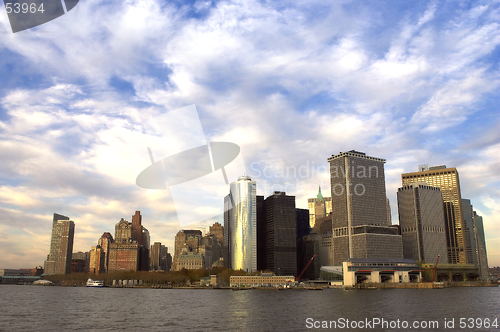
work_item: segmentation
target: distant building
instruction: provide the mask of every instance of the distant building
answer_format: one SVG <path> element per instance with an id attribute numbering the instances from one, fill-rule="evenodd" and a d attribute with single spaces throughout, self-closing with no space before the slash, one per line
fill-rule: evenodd
<path id="1" fill-rule="evenodd" d="M 315 257 L 312 261 L 311 260 L 314 256 L 319 255 L 320 249 L 320 245 L 323 237 L 319 234 L 313 232 L 309 234 L 302 237 L 302 239 L 298 244 L 298 252 L 300 253 L 298 256 L 298 263 L 297 268 L 298 276 L 304 271 L 301 280 L 313 280 L 317 279 L 320 275 L 320 270 L 321 264 L 318 256 Z M 307 265 L 307 269 L 305 271 L 304 269 Z M 309 261 L 312 262 L 308 266 Z"/>
<path id="2" fill-rule="evenodd" d="M 79 273 L 84 272 L 84 273 L 88 272 L 90 263 L 90 252 L 86 252 L 78 251 L 80 252 L 73 253 L 72 256 L 72 273 Z"/>
<path id="3" fill-rule="evenodd" d="M 217 261 L 221 258 L 222 251 L 222 247 L 218 237 L 209 233 L 208 235 L 202 237 L 200 246 L 199 251 L 204 257 L 204 268 L 209 269 L 211 268 L 213 263 Z"/>
<path id="4" fill-rule="evenodd" d="M 174 255 L 173 260 L 172 271 L 178 271 L 187 266 L 199 266 L 197 261 L 195 265 L 191 260 L 188 265 L 186 265 L 184 257 L 182 263 L 179 257 L 190 254 L 188 253 L 199 255 L 199 247 L 201 243 L 202 236 L 202 232 L 199 230 L 181 230 L 176 234 L 175 239 Z"/>
<path id="5" fill-rule="evenodd" d="M 110 232 L 105 232 L 98 241 L 98 244 L 102 249 L 104 257 L 103 262 L 103 271 L 106 272 L 108 271 L 109 259 L 109 255 L 110 245 L 115 242 Z"/>
<path id="6" fill-rule="evenodd" d="M 482 217 L 477 214 L 474 210 L 470 200 L 468 199 L 462 199 L 462 208 L 464 219 L 464 224 L 466 228 L 464 234 L 467 263 L 472 264 L 478 269 L 479 276 L 481 279 L 485 279 L 489 278 L 489 273 L 484 230 Z"/>
<path id="7" fill-rule="evenodd" d="M 224 230 L 222 225 L 218 222 L 215 222 L 209 229 L 209 233 L 217 237 L 218 240 L 221 245 L 222 246 L 224 242 Z"/>
<path id="8" fill-rule="evenodd" d="M 115 242 L 115 243 L 110 244 L 109 258 L 108 269 L 108 273 L 111 273 L 119 271 L 138 271 L 139 267 L 139 249 L 137 243 L 119 243 Z"/>
<path id="9" fill-rule="evenodd" d="M 247 176 L 241 176 L 237 181 L 230 184 L 230 194 L 225 197 L 224 235 L 224 239 L 227 249 L 228 267 L 237 270 L 241 269 L 250 273 L 257 270 L 257 224 L 256 217 L 257 212 L 256 199 L 256 183 Z"/>
<path id="10" fill-rule="evenodd" d="M 309 220 L 310 228 L 313 228 L 315 226 L 316 220 L 324 217 L 328 215 L 332 212 L 332 197 L 323 197 L 321 192 L 321 188 L 319 187 L 318 194 L 316 198 L 308 198 Z"/>
<path id="11" fill-rule="evenodd" d="M 301 239 L 304 236 L 309 234 L 310 232 L 309 215 L 309 210 L 307 209 L 302 209 L 296 208 L 296 214 L 297 240 Z"/>
<path id="12" fill-rule="evenodd" d="M 479 270 L 479 274 L 482 279 L 485 279 L 489 277 L 489 272 L 487 254 L 485 238 L 483 222 L 483 218 L 474 211 L 474 221 L 475 233 L 476 249 L 476 253 L 478 264 Z"/>
<path id="13" fill-rule="evenodd" d="M 418 183 L 407 186 L 398 189 L 397 195 L 399 219 L 403 243 L 403 253 L 405 259 L 411 259 L 424 263 L 435 263 L 439 254 L 441 264 L 448 264 L 447 256 L 444 212 L 442 195 L 440 189 L 436 187 L 431 187 L 423 183 Z"/>
<path id="14" fill-rule="evenodd" d="M 159 242 L 155 242 L 151 247 L 150 252 L 150 262 L 151 266 L 150 270 L 155 271 L 166 271 L 167 269 L 166 263 L 167 263 L 166 259 L 167 253 L 167 248 Z"/>
<path id="15" fill-rule="evenodd" d="M 396 229 L 390 227 L 388 217 L 386 187 L 385 189 L 384 159 L 368 156 L 362 152 L 352 150 L 347 152 L 342 152 L 329 158 L 331 182 L 332 204 L 335 208 L 332 212 L 332 239 L 331 244 L 332 260 L 328 266 L 339 266 L 350 258 L 402 258 L 402 240 Z"/>
<path id="16" fill-rule="evenodd" d="M 106 243 L 109 238 L 108 248 L 109 246 L 108 272 L 123 271 L 148 271 L 150 267 L 149 260 L 149 232 L 142 225 L 142 217 L 140 211 L 136 211 L 132 218 L 131 223 L 122 218 L 115 226 L 115 241 L 111 242 L 111 238 L 104 235 L 100 239 Z"/>
<path id="17" fill-rule="evenodd" d="M 418 172 L 408 173 L 402 174 L 402 185 L 407 186 L 411 184 L 423 182 L 430 186 L 440 188 L 443 197 L 446 227 L 445 231 L 447 239 L 447 246 L 448 262 L 452 264 L 463 263 L 467 263 L 466 250 L 466 242 L 464 233 L 466 226 L 463 217 L 459 177 L 458 172 L 456 168 L 447 168 L 445 165 L 429 167 L 421 165 Z"/>
<path id="18" fill-rule="evenodd" d="M 463 199 L 461 200 L 464 223 L 464 228 L 463 232 L 464 236 L 464 246 L 467 264 L 472 264 L 477 267 L 479 266 L 478 259 L 476 252 L 476 247 L 474 223 L 474 214 L 473 207 L 469 199 Z"/>
<path id="19" fill-rule="evenodd" d="M 258 222 L 262 222 L 265 229 L 266 241 L 264 250 L 266 262 L 265 269 L 279 275 L 297 275 L 297 231 L 295 201 L 295 196 L 287 196 L 285 192 L 276 191 L 264 200 L 264 217 Z"/>
<path id="20" fill-rule="evenodd" d="M 74 222 L 69 219 L 69 217 L 64 216 L 54 213 L 53 219 L 51 243 L 50 252 L 45 263 L 45 274 L 69 274 L 71 271 L 71 266 L 73 245 L 75 228 Z"/>
<path id="21" fill-rule="evenodd" d="M 292 285 L 295 281 L 295 277 L 290 275 L 282 276 L 277 276 L 270 274 L 264 274 L 261 276 L 230 276 L 230 287 L 276 287 Z"/>
<path id="22" fill-rule="evenodd" d="M 177 271 L 179 271 L 183 269 L 193 270 L 194 269 L 203 269 L 205 264 L 204 263 L 204 258 L 202 254 L 198 254 L 193 252 L 188 252 L 190 253 L 180 255 L 177 259 L 176 261 L 177 265 Z"/>
<path id="23" fill-rule="evenodd" d="M 306 253 L 304 247 L 304 237 L 310 233 L 309 214 L 309 209 L 300 209 L 296 208 L 297 234 L 296 236 L 297 246 L 297 276 L 301 272 L 304 267 L 305 266 L 303 262 L 307 259 L 305 256 Z"/>
<path id="24" fill-rule="evenodd" d="M 184 268 L 188 269 L 207 268 L 211 268 L 213 263 L 219 260 L 222 254 L 222 247 L 218 237 L 212 234 L 207 234 L 205 237 L 200 230 L 180 230 L 175 237 L 175 246 L 172 270 L 178 271 Z"/>
<path id="25" fill-rule="evenodd" d="M 90 261 L 89 272 L 92 274 L 100 274 L 105 272 L 105 254 L 102 247 L 99 245 L 91 247 L 90 256 Z"/>

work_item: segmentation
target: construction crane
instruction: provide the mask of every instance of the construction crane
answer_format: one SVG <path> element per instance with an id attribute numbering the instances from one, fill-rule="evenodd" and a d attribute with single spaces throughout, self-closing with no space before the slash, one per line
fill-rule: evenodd
<path id="1" fill-rule="evenodd" d="M 316 256 L 318 254 L 314 254 L 313 256 L 306 265 L 300 274 L 297 278 L 296 281 L 298 282 L 299 280 L 302 276 L 313 260 Z"/>
<path id="2" fill-rule="evenodd" d="M 436 263 L 434 269 L 432 281 L 433 283 L 435 280 L 436 275 L 439 259 L 440 255 L 438 255 L 437 258 Z"/>

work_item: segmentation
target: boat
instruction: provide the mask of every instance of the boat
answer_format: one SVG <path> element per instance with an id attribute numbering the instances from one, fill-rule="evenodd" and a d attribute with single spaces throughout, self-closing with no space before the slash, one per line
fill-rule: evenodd
<path id="1" fill-rule="evenodd" d="M 89 278 L 86 283 L 86 287 L 104 287 L 104 281 L 100 280 L 93 280 L 90 278 Z"/>

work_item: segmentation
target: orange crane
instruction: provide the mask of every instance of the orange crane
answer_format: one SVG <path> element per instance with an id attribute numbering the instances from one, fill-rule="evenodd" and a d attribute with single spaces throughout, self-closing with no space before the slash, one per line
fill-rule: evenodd
<path id="1" fill-rule="evenodd" d="M 297 278 L 296 281 L 300 281 L 299 280 L 309 266 L 313 260 L 317 255 L 318 254 L 314 254 L 312 258 L 309 261 L 300 274 Z"/>
<path id="2" fill-rule="evenodd" d="M 440 255 L 438 255 L 437 258 L 433 274 L 433 277 L 432 282 L 436 281 L 435 280 L 437 269 Z"/>

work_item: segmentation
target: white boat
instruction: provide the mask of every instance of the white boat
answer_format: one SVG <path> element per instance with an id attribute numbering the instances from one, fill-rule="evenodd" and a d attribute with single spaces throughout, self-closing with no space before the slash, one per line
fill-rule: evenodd
<path id="1" fill-rule="evenodd" d="M 93 280 L 90 278 L 89 278 L 86 283 L 86 287 L 104 287 L 104 281 L 98 280 Z"/>

